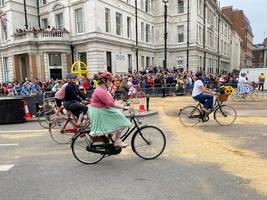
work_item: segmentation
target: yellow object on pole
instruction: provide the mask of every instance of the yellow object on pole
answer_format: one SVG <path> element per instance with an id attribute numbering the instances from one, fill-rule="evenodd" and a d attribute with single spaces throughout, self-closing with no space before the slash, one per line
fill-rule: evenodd
<path id="1" fill-rule="evenodd" d="M 77 76 L 81 78 L 83 76 L 85 76 L 87 79 L 89 76 L 89 69 L 88 65 L 87 65 L 83 62 L 79 60 L 75 62 L 74 62 L 71 67 L 71 73 L 73 73 L 77 75 Z"/>

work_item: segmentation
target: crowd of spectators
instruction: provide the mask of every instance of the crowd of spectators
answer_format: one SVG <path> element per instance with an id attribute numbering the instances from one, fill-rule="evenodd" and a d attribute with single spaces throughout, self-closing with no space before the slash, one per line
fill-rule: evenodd
<path id="1" fill-rule="evenodd" d="M 16 29 L 16 31 L 14 35 L 17 36 L 23 35 L 28 32 L 37 33 L 41 32 L 45 32 L 50 33 L 57 32 L 70 33 L 64 28 L 56 28 L 53 26 L 48 25 L 46 28 L 36 27 L 38 28 L 34 27 L 34 26 L 28 29 L 24 28 L 25 29 Z"/>
<path id="2" fill-rule="evenodd" d="M 114 76 L 114 83 L 111 89 L 112 93 L 119 92 L 117 91 L 126 93 L 130 95 L 129 92 L 134 93 L 137 91 L 143 91 L 150 94 L 158 94 L 166 91 L 165 89 L 174 93 L 185 94 L 189 94 L 193 86 L 194 80 L 194 74 L 190 71 L 183 71 L 177 68 L 165 70 L 161 67 L 149 67 L 144 70 L 137 72 L 117 74 L 113 74 Z M 0 95 L 6 95 L 10 96 L 19 95 L 25 96 L 38 94 L 42 94 L 49 91 L 56 92 L 57 88 L 65 82 L 64 80 L 52 80 L 45 82 L 41 82 L 37 78 L 33 81 L 27 80 L 20 82 L 16 81 L 5 83 L 0 83 Z M 203 78 L 203 83 L 208 87 L 214 89 L 221 85 L 226 84 L 230 85 L 235 86 L 236 82 L 235 77 L 231 74 L 225 74 L 221 75 L 215 74 L 206 74 Z M 78 80 L 78 84 L 80 89 L 84 91 L 85 94 L 92 94 L 93 90 L 97 87 L 97 76 L 95 75 L 89 78 L 84 77 Z"/>

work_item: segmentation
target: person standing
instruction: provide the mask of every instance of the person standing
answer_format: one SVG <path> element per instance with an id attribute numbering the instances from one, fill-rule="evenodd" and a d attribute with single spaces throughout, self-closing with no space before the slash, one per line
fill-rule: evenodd
<path id="1" fill-rule="evenodd" d="M 258 89 L 262 91 L 264 90 L 265 77 L 264 73 L 261 73 L 258 78 L 258 81 L 259 85 Z"/>

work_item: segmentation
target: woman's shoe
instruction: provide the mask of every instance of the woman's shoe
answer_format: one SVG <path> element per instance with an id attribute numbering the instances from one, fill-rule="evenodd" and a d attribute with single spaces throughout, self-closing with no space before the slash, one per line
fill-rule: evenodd
<path id="1" fill-rule="evenodd" d="M 128 144 L 121 141 L 119 142 L 115 142 L 114 145 L 115 147 L 119 147 L 124 148 L 128 146 Z"/>

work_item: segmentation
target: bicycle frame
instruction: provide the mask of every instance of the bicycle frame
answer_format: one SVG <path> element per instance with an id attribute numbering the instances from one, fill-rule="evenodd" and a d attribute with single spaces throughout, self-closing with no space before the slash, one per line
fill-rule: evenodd
<path id="1" fill-rule="evenodd" d="M 221 109 L 222 105 L 218 99 L 216 99 L 215 104 L 208 114 L 209 115 L 215 111 L 215 110 L 220 109 Z M 197 106 L 196 107 L 196 108 L 200 108 L 201 112 L 203 108 L 203 107 L 201 103 L 199 102 Z"/>
<path id="2" fill-rule="evenodd" d="M 139 125 L 139 124 L 133 115 L 132 117 L 131 115 L 130 120 L 130 121 L 134 123 L 134 126 L 126 131 L 126 133 L 124 133 L 121 137 L 122 141 L 125 141 L 131 134 L 135 132 L 135 130 L 139 131 L 140 130 Z"/>
<path id="3" fill-rule="evenodd" d="M 74 132 L 74 136 L 79 130 L 79 129 L 83 129 L 87 128 L 90 124 L 90 122 L 89 117 L 85 122 L 85 126 L 80 128 L 79 127 L 78 128 L 76 124 L 78 120 L 77 120 L 76 116 L 72 114 L 72 113 L 68 111 L 67 115 L 67 119 L 66 122 L 65 122 L 63 127 L 62 130 L 63 131 L 67 133 L 71 133 L 73 134 Z M 72 123 L 73 124 L 75 128 L 71 129 L 65 129 L 67 124 L 69 123 Z"/>

